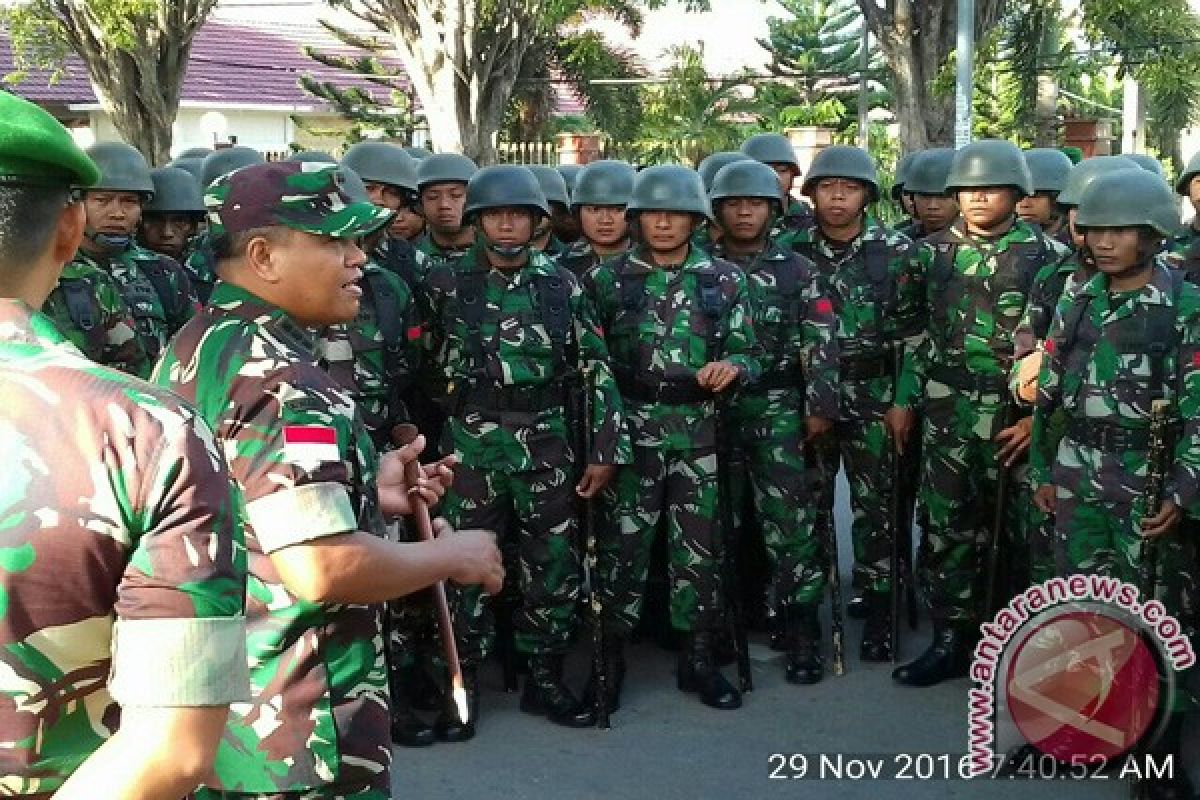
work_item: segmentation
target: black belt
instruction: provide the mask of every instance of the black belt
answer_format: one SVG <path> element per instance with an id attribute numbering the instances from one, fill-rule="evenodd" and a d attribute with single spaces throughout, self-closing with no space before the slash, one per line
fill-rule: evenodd
<path id="1" fill-rule="evenodd" d="M 804 385 L 802 376 L 785 372 L 777 372 L 764 375 L 744 389 L 745 393 L 754 394 L 760 394 L 771 390 L 790 389 L 801 390 Z"/>
<path id="2" fill-rule="evenodd" d="M 960 391 L 978 393 L 1004 393 L 1008 391 L 1008 379 L 1006 375 L 982 375 L 971 372 L 964 367 L 960 368 L 955 368 L 939 365 L 934 365 L 929 372 L 927 377 Z"/>
<path id="3" fill-rule="evenodd" d="M 661 403 L 670 405 L 697 404 L 712 400 L 715 394 L 701 387 L 692 378 L 688 383 L 678 382 L 650 383 L 637 378 L 623 377 L 618 374 L 617 381 L 620 392 L 623 398 L 646 404 Z"/>
<path id="4" fill-rule="evenodd" d="M 469 408 L 491 411 L 506 412 L 536 412 L 562 407 L 567 404 L 569 393 L 566 380 L 550 385 L 524 386 L 516 385 L 497 386 L 493 385 L 464 387 L 452 403 L 456 415 Z"/>
<path id="5" fill-rule="evenodd" d="M 892 365 L 890 356 L 882 354 L 876 355 L 853 357 L 842 357 L 839 362 L 839 376 L 841 380 L 869 380 L 892 375 Z"/>
<path id="6" fill-rule="evenodd" d="M 1149 451 L 1151 436 L 1150 428 L 1129 428 L 1084 417 L 1070 417 L 1067 422 L 1066 438 L 1080 445 L 1100 450 L 1110 454 L 1119 454 L 1130 451 Z"/>

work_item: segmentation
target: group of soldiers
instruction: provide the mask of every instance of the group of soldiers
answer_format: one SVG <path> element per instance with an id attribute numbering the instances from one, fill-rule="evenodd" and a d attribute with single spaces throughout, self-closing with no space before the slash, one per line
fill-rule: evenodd
<path id="1" fill-rule="evenodd" d="M 1200 513 L 1200 226 L 1180 232 L 1177 198 L 1160 165 L 1124 157 L 1094 157 L 1075 164 L 1057 149 L 1022 150 L 1000 139 L 904 157 L 888 197 L 867 151 L 837 144 L 818 153 L 805 173 L 785 136 L 758 134 L 692 168 L 598 160 L 581 168 L 479 167 L 461 155 L 362 141 L 337 160 L 316 151 L 271 164 L 242 146 L 188 154 L 152 171 L 138 151 L 120 143 L 77 151 L 49 118 L 9 95 L 0 96 L 0 193 L 52 194 L 40 207 L 58 232 L 21 259 L 66 267 L 0 307 L 0 441 L 12 442 L 33 499 L 20 524 L 34 532 L 78 513 L 113 541 L 91 545 L 117 582 L 75 619 L 15 621 L 12 605 L 0 605 L 9 643 L 20 642 L 53 668 L 22 660 L 37 686 L 73 674 L 47 654 L 39 626 L 117 619 L 112 696 L 122 705 L 234 706 L 201 797 L 387 797 L 388 739 L 417 747 L 475 736 L 481 668 L 496 650 L 526 672 L 520 707 L 566 727 L 588 726 L 620 709 L 627 643 L 640 627 L 658 539 L 664 537 L 669 626 L 678 634 L 677 687 L 716 709 L 737 709 L 751 684 L 744 627 L 762 610 L 782 652 L 786 681 L 812 685 L 825 676 L 819 609 L 830 583 L 838 584 L 834 514 L 835 479 L 845 471 L 852 510 L 853 592 L 847 611 L 862 620 L 861 661 L 894 661 L 901 597 L 919 589 L 933 622 L 933 640 L 917 659 L 894 669 L 899 684 L 928 686 L 966 675 L 981 622 L 1033 581 L 1075 572 L 1111 574 L 1152 592 L 1193 634 L 1197 565 L 1193 518 Z M 16 794 L 48 795 L 88 756 L 77 744 L 67 768 L 23 738 L 15 767 Z M 454 702 L 430 598 L 419 590 L 447 578 L 468 714 Z M 579 638 L 593 643 L 592 671 L 577 694 L 564 678 L 563 659 Z M 417 527 L 399 517 L 438 499 L 438 541 L 415 545 Z M 47 543 L 0 560 L 5 579 L 35 567 Z M 187 645 L 222 651 L 200 658 L 177 689 L 169 685 Z M 1185 774 L 1146 784 L 1153 797 L 1191 797 Z M 753 539 L 767 552 L 767 568 L 747 582 L 741 568 Z M 1178 752 L 1183 700 L 1154 747 Z M 1200 203 L 1200 157 L 1175 188 Z M 835 668 L 843 667 L 840 592 L 834 592 Z M 894 229 L 871 210 L 891 201 L 909 216 Z M 0 288 L 22 286 L 10 276 L 20 260 L 0 251 Z M 113 731 L 104 699 L 87 711 L 94 728 Z M 57 508 L 57 497 L 95 496 L 84 512 Z M 245 696 L 215 690 L 249 671 Z M 69 739 L 65 719 L 43 723 L 56 742 Z M 398 434 L 414 423 L 426 435 L 416 446 Z M 412 471 L 421 443 L 433 465 Z M 55 413 L 80 417 L 55 431 Z M 736 661 L 739 686 L 720 667 Z"/>

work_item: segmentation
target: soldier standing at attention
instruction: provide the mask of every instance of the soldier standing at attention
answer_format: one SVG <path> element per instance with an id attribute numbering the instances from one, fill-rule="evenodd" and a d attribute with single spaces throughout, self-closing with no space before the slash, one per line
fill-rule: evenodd
<path id="1" fill-rule="evenodd" d="M 892 201 L 905 216 L 895 227 L 902 232 L 916 221 L 917 217 L 912 196 L 908 187 L 912 165 L 920 152 L 905 154 L 897 162 L 894 180 L 890 190 L 890 196 Z"/>
<path id="2" fill-rule="evenodd" d="M 898 227 L 897 231 L 918 243 L 926 237 L 949 227 L 957 218 L 959 211 L 956 201 L 944 187 L 954 156 L 954 150 L 947 148 L 933 148 L 916 153 L 908 168 L 904 194 L 911 199 L 914 218 L 908 225 Z"/>
<path id="3" fill-rule="evenodd" d="M 741 151 L 750 158 L 767 164 L 776 171 L 783 192 L 784 212 L 771 234 L 771 238 L 786 247 L 790 244 L 791 236 L 800 231 L 810 228 L 813 223 L 812 211 L 806 204 L 793 198 L 791 194 L 797 179 L 801 177 L 801 168 L 791 143 L 785 136 L 775 133 L 764 133 L 751 136 L 742 144 Z"/>
<path id="4" fill-rule="evenodd" d="M 580 233 L 578 223 L 571 213 L 571 195 L 563 176 L 556 168 L 543 165 L 531 165 L 527 168 L 533 173 L 542 189 L 551 210 L 551 215 L 540 224 L 534 236 L 533 247 L 540 250 L 553 258 L 557 258 L 572 244 L 578 241 Z"/>
<path id="5" fill-rule="evenodd" d="M 859 654 L 864 661 L 889 661 L 896 643 L 890 642 L 891 526 L 888 516 L 893 494 L 891 460 L 907 450 L 920 395 L 914 359 L 925 330 L 924 276 L 912 241 L 877 224 L 865 209 L 878 198 L 877 169 L 866 151 L 846 145 L 824 149 L 814 160 L 802 188 L 815 204 L 816 225 L 793 240 L 793 248 L 814 262 L 836 314 L 840 371 L 839 414 L 831 436 L 811 444 L 823 451 L 818 525 L 833 525 L 834 486 L 839 464 L 845 464 L 853 511 L 854 585 L 862 593 L 866 622 Z M 814 683 L 822 677 L 816 602 L 797 609 L 803 621 L 798 631 L 805 668 L 797 671 L 802 683 Z M 893 357 L 898 349 L 901 368 L 897 376 Z"/>
<path id="6" fill-rule="evenodd" d="M 459 153 L 432 154 L 419 162 L 417 170 L 417 187 L 421 212 L 426 222 L 426 232 L 414 245 L 431 259 L 458 259 L 474 244 L 475 231 L 470 225 L 464 224 L 463 217 L 467 183 L 478 168 L 472 160 Z"/>
<path id="7" fill-rule="evenodd" d="M 1196 153 L 1191 159 L 1176 184 L 1176 193 L 1187 198 L 1192 208 L 1193 214 L 1191 221 L 1182 231 L 1174 235 L 1169 241 L 1169 251 L 1175 258 L 1180 267 L 1193 276 L 1200 276 L 1200 179 L 1200 153 Z"/>
<path id="8" fill-rule="evenodd" d="M 216 260 L 210 234 L 206 231 L 194 238 L 183 264 L 200 304 L 206 304 L 216 281 Z M 264 157 L 256 150 L 243 146 L 236 146 L 215 151 L 204 158 L 200 168 L 199 183 L 203 192 L 216 179 L 229 172 L 247 166 L 264 163 Z"/>
<path id="9" fill-rule="evenodd" d="M 364 254 L 353 242 L 391 220 L 390 212 L 354 200 L 342 190 L 339 168 L 319 163 L 284 162 L 245 167 L 216 180 L 206 194 L 220 277 L 208 304 L 175 338 L 156 367 L 155 380 L 193 402 L 215 431 L 240 494 L 250 568 L 246 606 L 252 696 L 234 709 L 211 777 L 198 798 L 354 798 L 374 800 L 391 797 L 388 691 L 378 604 L 446 579 L 498 589 L 504 572 L 490 532 L 444 532 L 435 542 L 412 544 L 387 541 L 384 518 L 411 511 L 402 466 L 417 457 L 423 441 L 378 457 L 351 396 L 319 366 L 312 353 L 312 329 L 351 321 L 359 311 Z M 419 488 L 430 502 L 450 473 L 445 464 L 427 470 Z"/>
<path id="10" fill-rule="evenodd" d="M 632 166 L 622 161 L 603 160 L 589 163 L 579 173 L 572 201 L 572 211 L 578 217 L 582 235 L 578 241 L 567 248 L 559 258 L 559 262 L 580 278 L 594 266 L 604 260 L 625 252 L 630 247 L 630 235 L 625 213 L 636 173 Z"/>
<path id="11" fill-rule="evenodd" d="M 1013 361 L 1014 331 L 1023 314 L 1036 273 L 1063 255 L 1063 247 L 1014 215 L 1018 200 L 1032 191 L 1032 181 L 1020 149 L 1005 140 L 979 140 L 957 150 L 946 188 L 956 195 L 963 216 L 951 227 L 926 239 L 919 252 L 927 284 L 928 334 L 919 353 L 918 366 L 924 379 L 924 468 L 920 499 L 929 521 L 922 535 L 919 565 L 934 624 L 933 643 L 918 659 L 895 670 L 892 676 L 902 685 L 927 686 L 965 674 L 981 616 L 985 565 L 978 557 L 993 521 L 999 469 L 1014 467 L 1028 448 L 1032 418 L 1011 419 L 1008 378 Z M 1023 551 L 1021 515 L 1013 511 L 1004 531 L 1007 551 L 1019 557 Z M 1022 581 L 1021 564 L 1015 562 L 1006 576 Z"/>
<path id="12" fill-rule="evenodd" d="M 769 593 L 783 615 L 788 654 L 785 678 L 792 683 L 810 683 L 820 640 L 810 641 L 826 581 L 829 558 L 815 528 L 816 518 L 804 456 L 805 443 L 827 433 L 839 416 L 837 334 L 834 307 L 823 291 L 817 267 L 809 259 L 780 247 L 768 237 L 773 217 L 783 209 L 776 173 L 761 162 L 746 161 L 729 165 L 717 172 L 710 195 L 722 235 L 712 254 L 738 265 L 745 272 L 756 334 L 760 343 L 762 371 L 760 377 L 742 388 L 736 401 L 733 427 L 744 447 L 753 509 L 773 567 Z"/>
<path id="13" fill-rule="evenodd" d="M 1070 232 L 1066 223 L 1066 216 L 1057 201 L 1058 196 L 1065 188 L 1067 177 L 1073 166 L 1071 160 L 1060 150 L 1053 148 L 1035 148 L 1023 152 L 1033 180 L 1034 194 L 1022 198 L 1017 207 L 1017 214 L 1024 221 L 1039 226 L 1044 233 L 1067 247 L 1071 247 Z"/>
<path id="14" fill-rule="evenodd" d="M 10 94 L 0 93 L 0 447 L 5 459 L 0 536 L 0 649 L 5 653 L 0 679 L 0 783 L 6 796 L 46 799 L 174 800 L 189 793 L 210 770 L 231 702 L 245 699 L 248 687 L 243 610 L 246 562 L 234 493 L 210 429 L 175 395 L 85 359 L 37 309 L 78 247 L 87 217 L 71 189 L 95 184 L 101 172 L 50 114 Z"/>
<path id="15" fill-rule="evenodd" d="M 150 250 L 168 257 L 181 264 L 187 254 L 192 240 L 197 234 L 205 216 L 202 190 L 195 178 L 188 171 L 175 167 L 165 167 L 152 170 L 151 175 L 155 195 L 143 205 L 139 235 L 140 242 Z"/>
<path id="16" fill-rule="evenodd" d="M 1197 543 L 1184 524 L 1184 513 L 1194 516 L 1200 491 L 1200 291 L 1158 257 L 1162 242 L 1178 228 L 1178 211 L 1170 187 L 1151 171 L 1120 171 L 1099 177 L 1083 193 L 1074 223 L 1098 272 L 1060 302 L 1046 345 L 1038 387 L 1031 465 L 1040 510 L 1054 515 L 1059 574 L 1104 574 L 1135 585 L 1157 599 L 1195 641 Z M 1181 733 L 1186 697 L 1163 698 L 1173 709 L 1164 733 L 1149 749 L 1160 760 L 1169 755 L 1181 766 Z M 1171 776 L 1142 780 L 1143 798 L 1191 798 L 1194 791 L 1185 769 L 1177 767 Z M 1168 448 L 1164 463 L 1149 463 L 1151 410 L 1156 400 L 1169 402 Z M 1051 418 L 1060 410 L 1066 416 L 1064 437 L 1046 436 Z M 1162 496 L 1149 498 L 1145 491 L 1152 471 L 1164 476 Z M 1146 508 L 1149 501 L 1162 503 L 1154 514 Z"/>
<path id="17" fill-rule="evenodd" d="M 699 174 L 682 166 L 667 165 L 648 168 L 637 175 L 627 212 L 640 243 L 628 252 L 594 267 L 584 282 L 596 306 L 630 423 L 634 463 L 618 474 L 614 493 L 620 535 L 602 543 L 600 566 L 606 648 L 618 654 L 640 617 L 652 545 L 660 522 L 667 525 L 671 624 L 687 638 L 680 657 L 677 687 L 683 691 L 698 692 L 703 703 L 722 710 L 741 707 L 741 694 L 723 677 L 715 662 L 714 639 L 724 625 L 718 510 L 715 406 L 722 393 L 757 378 L 756 342 L 744 274 L 733 263 L 711 258 L 688 243 L 696 229 L 712 214 Z M 621 681 L 618 676 L 609 706 L 618 706 Z"/>

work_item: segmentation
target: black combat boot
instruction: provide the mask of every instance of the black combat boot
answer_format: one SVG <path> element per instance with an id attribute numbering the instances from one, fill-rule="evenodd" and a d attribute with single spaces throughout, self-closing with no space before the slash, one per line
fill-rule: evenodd
<path id="1" fill-rule="evenodd" d="M 460 719 L 451 686 L 447 688 L 444 694 L 442 709 L 434 723 L 434 729 L 437 739 L 447 742 L 462 742 L 471 739 L 475 734 L 479 711 L 479 690 L 476 671 L 474 667 L 463 666 L 464 687 L 467 693 L 468 713 L 469 718 L 465 723 Z"/>
<path id="2" fill-rule="evenodd" d="M 440 711 L 443 701 L 441 689 L 426 669 L 418 665 L 412 665 L 402 672 L 401 681 L 407 689 L 408 697 L 413 709 L 424 712 Z"/>
<path id="3" fill-rule="evenodd" d="M 606 664 L 606 696 L 608 713 L 612 713 L 620 709 L 620 698 L 626 671 L 626 665 L 623 638 L 613 635 L 606 635 L 604 645 Z M 598 682 L 593 661 L 593 665 L 586 683 L 581 701 L 586 708 L 595 709 Z"/>
<path id="4" fill-rule="evenodd" d="M 853 596 L 846 606 L 847 615 L 852 619 L 863 620 L 868 618 L 869 610 L 869 603 L 868 592 L 855 587 Z"/>
<path id="5" fill-rule="evenodd" d="M 1138 796 L 1141 800 L 1193 800 L 1196 792 L 1188 774 L 1188 765 L 1182 757 L 1182 735 L 1183 713 L 1173 713 L 1167 727 L 1158 741 L 1153 744 L 1149 750 L 1146 758 L 1139 761 L 1143 772 L 1149 772 L 1151 758 L 1155 768 L 1165 763 L 1169 757 L 1173 763 L 1173 769 L 1168 776 L 1143 778 L 1137 782 Z"/>
<path id="6" fill-rule="evenodd" d="M 893 679 L 900 684 L 919 687 L 933 686 L 946 680 L 965 676 L 968 671 L 971 654 L 971 641 L 966 625 L 935 621 L 933 640 L 929 648 L 914 661 L 899 667 L 893 671 Z"/>
<path id="7" fill-rule="evenodd" d="M 821 655 L 821 633 L 818 617 L 818 607 L 814 602 L 788 606 L 786 613 L 786 628 L 787 656 L 785 678 L 789 683 L 804 685 L 815 684 L 823 678 L 824 670 L 823 659 Z"/>
<path id="8" fill-rule="evenodd" d="M 892 641 L 892 627 L 891 598 L 889 593 L 877 592 L 867 592 L 866 596 L 867 612 L 860 649 L 860 659 L 865 662 L 886 662 L 891 660 L 896 643 Z"/>
<path id="9" fill-rule="evenodd" d="M 708 631 L 696 631 L 685 636 L 685 646 L 678 659 L 677 686 L 682 691 L 699 693 L 702 702 L 711 707 L 723 710 L 738 709 L 742 703 L 740 692 L 729 683 L 716 666 L 714 653 L 713 634 Z"/>
<path id="10" fill-rule="evenodd" d="M 404 683 L 404 677 L 408 671 L 403 669 L 389 669 L 389 684 L 391 699 L 391 740 L 398 745 L 408 747 L 423 747 L 433 745 L 436 739 L 433 728 L 425 723 L 414 713 L 408 693 L 408 688 Z"/>
<path id="11" fill-rule="evenodd" d="M 563 655 L 535 654 L 528 658 L 529 671 L 520 702 L 520 709 L 527 713 L 543 715 L 556 724 L 574 728 L 593 726 L 596 720 L 594 707 L 584 706 L 562 682 Z"/>

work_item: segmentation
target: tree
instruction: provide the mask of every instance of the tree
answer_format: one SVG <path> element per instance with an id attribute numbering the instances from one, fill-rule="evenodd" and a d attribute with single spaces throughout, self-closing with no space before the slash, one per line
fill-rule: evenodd
<path id="1" fill-rule="evenodd" d="M 76 53 L 84 63 L 96 95 L 122 137 L 158 166 L 169 161 L 173 127 L 194 36 L 218 0 L 27 0 L 3 12 L 3 20 L 11 34 L 17 72 L 7 78 L 18 82 L 27 66 L 60 66 L 68 51 Z"/>
<path id="2" fill-rule="evenodd" d="M 946 66 L 956 44 L 957 0 L 857 0 L 891 70 L 895 111 L 905 152 L 951 143 L 953 138 L 953 93 L 935 91 L 936 78 Z M 979 41 L 992 29 L 1004 10 L 1007 0 L 976 0 L 975 36 Z"/>

